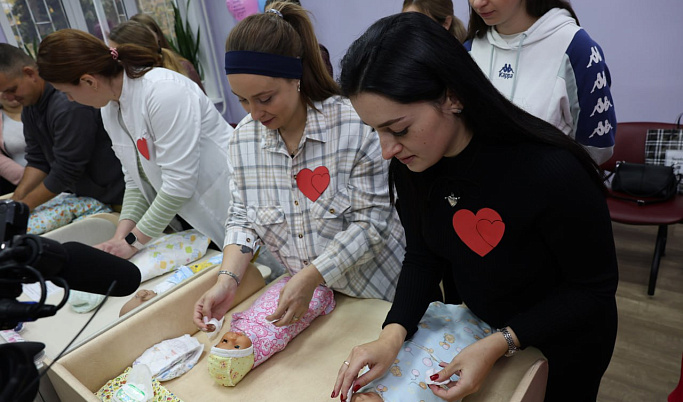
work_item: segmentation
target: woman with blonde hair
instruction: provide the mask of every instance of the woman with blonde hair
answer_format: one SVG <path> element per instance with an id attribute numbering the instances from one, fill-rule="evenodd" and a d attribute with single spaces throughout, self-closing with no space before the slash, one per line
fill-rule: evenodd
<path id="1" fill-rule="evenodd" d="M 141 23 L 136 21 L 131 20 L 122 23 L 114 27 L 109 34 L 109 42 L 110 46 L 115 48 L 122 44 L 129 43 L 139 45 L 159 54 L 160 58 L 159 62 L 157 66 L 178 72 L 190 78 L 186 70 L 180 62 L 180 59 L 171 50 L 161 47 L 158 42 L 156 35 L 148 27 Z"/>
<path id="2" fill-rule="evenodd" d="M 201 77 L 192 63 L 188 60 L 173 50 L 168 41 L 163 31 L 154 18 L 147 14 L 141 13 L 131 16 L 129 20 L 138 22 L 144 25 L 154 33 L 160 47 L 173 53 L 179 61 L 179 62 L 183 67 L 187 76 L 193 81 L 199 85 L 202 91 L 206 92 L 201 81 Z"/>
<path id="3" fill-rule="evenodd" d="M 404 0 L 402 10 L 402 12 L 418 12 L 428 16 L 440 24 L 462 43 L 466 40 L 467 34 L 467 29 L 461 20 L 454 15 L 454 10 L 452 0 Z"/>

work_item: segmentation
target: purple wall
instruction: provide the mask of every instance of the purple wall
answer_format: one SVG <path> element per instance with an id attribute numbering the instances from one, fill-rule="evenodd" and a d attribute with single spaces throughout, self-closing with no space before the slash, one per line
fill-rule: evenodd
<path id="1" fill-rule="evenodd" d="M 672 122 L 683 109 L 683 25 L 680 20 L 683 15 L 683 0 L 659 0 L 651 2 L 639 0 L 574 0 L 572 4 L 584 28 L 603 48 L 612 76 L 612 89 L 618 121 L 653 121 Z M 311 12 L 319 41 L 329 49 L 336 76 L 339 72 L 339 61 L 352 41 L 357 37 L 374 21 L 384 16 L 400 11 L 402 0 L 302 0 L 303 5 Z M 224 115 L 229 122 L 236 123 L 246 114 L 231 93 L 223 71 L 224 43 L 235 22 L 223 0 L 202 0 L 209 16 L 209 25 L 203 28 L 202 37 L 212 36 L 217 65 L 214 69 L 221 84 L 223 93 L 228 100 Z M 467 0 L 454 0 L 455 14 L 466 22 L 469 10 Z M 216 83 L 207 82 L 211 96 L 215 98 L 221 89 Z M 209 51 L 207 40 L 202 39 L 202 45 Z M 0 31 L 0 42 L 5 42 L 4 34 Z"/>
<path id="2" fill-rule="evenodd" d="M 612 88 L 618 121 L 655 121 L 672 122 L 683 109 L 683 25 L 680 20 L 683 15 L 683 0 L 659 0 L 651 2 L 639 0 L 573 0 L 572 4 L 584 28 L 603 48 L 612 77 Z M 400 11 L 402 2 L 398 0 L 302 0 L 302 4 L 311 12 L 319 41 L 329 49 L 336 76 L 339 71 L 339 62 L 349 44 L 378 18 Z M 218 12 L 220 8 L 227 11 L 224 1 L 208 1 L 216 11 L 211 18 L 216 41 L 223 44 L 234 21 L 229 13 Z M 466 22 L 468 18 L 468 0 L 454 0 L 455 14 Z M 231 115 L 242 117 L 245 113 L 232 98 Z"/>

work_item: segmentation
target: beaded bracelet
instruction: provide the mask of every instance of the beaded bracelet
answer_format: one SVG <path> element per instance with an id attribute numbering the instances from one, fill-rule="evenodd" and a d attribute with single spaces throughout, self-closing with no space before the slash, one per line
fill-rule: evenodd
<path id="1" fill-rule="evenodd" d="M 224 270 L 220 270 L 219 272 L 218 270 L 218 275 L 223 274 L 227 275 L 233 278 L 236 282 L 237 286 L 241 285 L 240 284 L 240 280 L 238 276 L 234 273 L 229 271 Z"/>

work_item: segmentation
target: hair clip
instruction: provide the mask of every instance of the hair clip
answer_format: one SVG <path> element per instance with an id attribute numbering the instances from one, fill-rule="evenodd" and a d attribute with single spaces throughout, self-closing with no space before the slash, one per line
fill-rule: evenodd
<path id="1" fill-rule="evenodd" d="M 266 10 L 266 13 L 272 13 L 277 15 L 281 18 L 284 18 L 281 12 L 280 11 L 273 8 Z"/>

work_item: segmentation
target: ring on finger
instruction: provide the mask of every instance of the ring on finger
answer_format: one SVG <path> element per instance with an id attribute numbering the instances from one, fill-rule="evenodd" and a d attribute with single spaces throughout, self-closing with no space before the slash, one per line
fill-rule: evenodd
<path id="1" fill-rule="evenodd" d="M 293 321 L 295 321 L 295 322 L 299 320 L 299 317 L 295 316 L 293 317 Z"/>
<path id="2" fill-rule="evenodd" d="M 350 366 L 350 363 L 347 361 L 342 362 L 347 366 Z"/>

